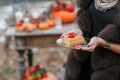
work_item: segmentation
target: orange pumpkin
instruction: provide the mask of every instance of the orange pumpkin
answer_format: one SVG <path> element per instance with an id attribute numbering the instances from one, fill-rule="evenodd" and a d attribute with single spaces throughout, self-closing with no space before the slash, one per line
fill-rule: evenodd
<path id="1" fill-rule="evenodd" d="M 58 11 L 60 12 L 54 12 L 52 13 L 52 17 L 55 18 L 60 17 L 63 24 L 68 23 L 69 23 L 73 22 L 76 18 L 76 13 L 74 12 L 62 11 Z"/>
<path id="2" fill-rule="evenodd" d="M 50 27 L 56 26 L 55 25 L 55 21 L 53 20 L 47 20 L 47 22 L 49 26 Z"/>
<path id="3" fill-rule="evenodd" d="M 58 80 L 57 76 L 50 72 L 47 72 L 46 69 L 42 68 L 38 65 L 34 67 L 33 66 L 29 68 L 25 71 L 24 75 L 23 79 L 24 78 L 23 80 Z"/>
<path id="4" fill-rule="evenodd" d="M 42 22 L 40 23 L 39 24 L 39 29 L 44 30 L 44 29 L 48 29 L 49 27 L 48 23 L 46 22 Z"/>

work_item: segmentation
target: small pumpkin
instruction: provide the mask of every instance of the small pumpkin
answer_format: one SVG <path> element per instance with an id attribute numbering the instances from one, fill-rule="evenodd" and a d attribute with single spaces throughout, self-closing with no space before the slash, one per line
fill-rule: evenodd
<path id="1" fill-rule="evenodd" d="M 52 17 L 55 18 L 60 17 L 63 24 L 69 23 L 73 22 L 76 18 L 76 13 L 74 12 L 62 11 L 58 11 L 60 12 L 54 12 L 52 13 Z"/>
<path id="2" fill-rule="evenodd" d="M 47 21 L 47 22 L 50 28 L 51 27 L 55 26 L 55 21 L 51 19 L 50 19 L 48 20 Z"/>
<path id="3" fill-rule="evenodd" d="M 46 69 L 42 68 L 41 69 L 39 65 L 38 65 L 34 67 L 33 66 L 27 69 L 24 74 L 24 80 L 58 80 L 57 76 L 56 76 L 52 73 L 51 72 L 47 72 Z"/>
<path id="4" fill-rule="evenodd" d="M 45 29 L 49 29 L 49 26 L 47 22 L 43 22 L 39 23 L 39 29 L 44 30 Z"/>

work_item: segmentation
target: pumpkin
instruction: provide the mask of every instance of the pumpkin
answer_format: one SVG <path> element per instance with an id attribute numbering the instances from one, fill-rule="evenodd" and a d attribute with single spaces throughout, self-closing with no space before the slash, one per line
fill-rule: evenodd
<path id="1" fill-rule="evenodd" d="M 69 23 L 73 22 L 76 18 L 76 13 L 74 12 L 62 11 L 58 11 L 60 12 L 54 12 L 52 13 L 52 17 L 55 18 L 60 17 L 63 24 Z"/>
<path id="2" fill-rule="evenodd" d="M 41 79 L 38 80 L 58 80 L 58 78 L 53 74 L 49 72 L 46 74 L 49 75 L 45 78 Z"/>
<path id="3" fill-rule="evenodd" d="M 47 20 L 47 22 L 50 28 L 51 27 L 55 26 L 55 21 L 53 20 L 49 20 L 51 19 Z"/>
<path id="4" fill-rule="evenodd" d="M 27 69 L 24 74 L 24 80 L 58 80 L 58 78 L 52 73 L 48 72 L 43 68 L 42 68 L 38 65 L 34 67 L 33 66 Z"/>
<path id="5" fill-rule="evenodd" d="M 42 30 L 50 28 L 49 27 L 49 26 L 47 22 L 43 22 L 39 23 L 39 27 L 38 25 L 39 29 L 41 29 Z"/>

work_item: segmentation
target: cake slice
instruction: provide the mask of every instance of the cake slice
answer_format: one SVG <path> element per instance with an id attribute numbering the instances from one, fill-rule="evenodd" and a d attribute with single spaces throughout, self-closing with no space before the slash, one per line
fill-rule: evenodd
<path id="1" fill-rule="evenodd" d="M 23 22 L 20 22 L 16 24 L 15 27 L 16 31 L 19 31 L 20 32 L 24 30 L 25 28 L 25 26 Z"/>
<path id="2" fill-rule="evenodd" d="M 25 31 L 26 32 L 30 32 L 36 29 L 37 27 L 37 23 L 35 21 L 31 21 L 33 22 L 25 23 L 25 28 L 26 26 Z"/>
<path id="3" fill-rule="evenodd" d="M 64 44 L 66 47 L 70 47 L 83 44 L 85 39 L 84 38 L 84 37 L 79 35 L 75 35 L 74 32 L 70 32 L 69 34 L 65 34 L 63 39 L 64 43 Z"/>

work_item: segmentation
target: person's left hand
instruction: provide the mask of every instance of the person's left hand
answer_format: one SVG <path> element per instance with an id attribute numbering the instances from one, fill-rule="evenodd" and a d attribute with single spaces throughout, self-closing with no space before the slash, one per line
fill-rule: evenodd
<path id="1" fill-rule="evenodd" d="M 88 46 L 75 46 L 74 49 L 87 51 L 93 52 L 95 48 L 99 45 L 106 43 L 105 42 L 102 38 L 96 37 L 92 37 L 94 38 L 91 38 L 90 42 L 86 45 Z"/>
<path id="2" fill-rule="evenodd" d="M 95 47 L 97 47 L 100 43 L 98 38 L 96 37 L 92 37 L 94 38 L 91 38 L 90 42 L 86 45 L 88 46 L 82 47 L 81 46 L 81 50 L 90 51 L 90 52 L 94 51 Z"/>

